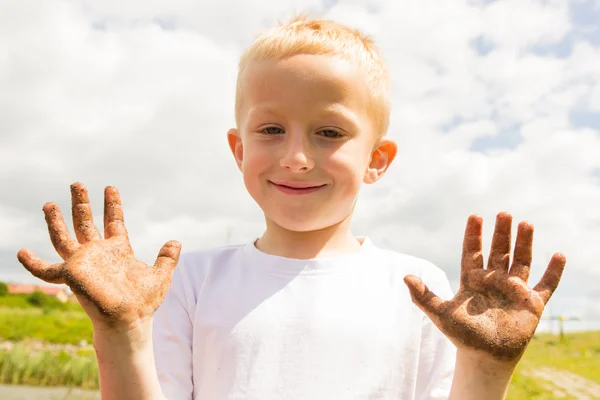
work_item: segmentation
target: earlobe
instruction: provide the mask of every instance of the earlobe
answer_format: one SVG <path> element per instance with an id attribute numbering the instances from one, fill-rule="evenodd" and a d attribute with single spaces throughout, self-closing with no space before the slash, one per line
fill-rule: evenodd
<path id="1" fill-rule="evenodd" d="M 379 180 L 387 170 L 395 158 L 397 151 L 397 146 L 395 142 L 387 137 L 383 137 L 378 143 L 372 153 L 370 162 L 364 177 L 364 183 L 371 184 Z"/>
<path id="2" fill-rule="evenodd" d="M 228 131 L 227 137 L 230 149 L 236 161 L 238 167 L 242 172 L 243 162 L 243 146 L 241 137 L 238 130 L 233 128 Z"/>

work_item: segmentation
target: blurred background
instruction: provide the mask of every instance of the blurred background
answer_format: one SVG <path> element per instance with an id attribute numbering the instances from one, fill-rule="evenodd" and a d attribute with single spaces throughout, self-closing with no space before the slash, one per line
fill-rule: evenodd
<path id="1" fill-rule="evenodd" d="M 536 227 L 532 284 L 538 281 L 552 254 L 559 251 L 567 255 L 567 268 L 560 286 L 548 306 L 535 338 L 514 380 L 510 396 L 515 399 L 600 398 L 600 64 L 600 0 L 353 0 L 234 0 L 206 1 L 0 0 L 0 282 L 0 380 L 1 398 L 78 398 L 97 394 L 68 389 L 25 389 L 22 385 L 97 388 L 95 361 L 91 347 L 91 327 L 66 287 L 48 285 L 31 276 L 15 259 L 18 249 L 28 247 L 52 263 L 59 260 L 49 240 L 41 208 L 48 200 L 60 204 L 70 225 L 70 184 L 78 180 L 88 187 L 97 223 L 101 227 L 104 186 L 115 185 L 120 190 L 132 244 L 139 259 L 151 264 L 164 241 L 177 238 L 186 250 L 253 241 L 264 229 L 263 215 L 247 193 L 227 145 L 226 131 L 234 125 L 233 106 L 238 57 L 258 33 L 302 11 L 353 26 L 374 37 L 390 66 L 393 88 L 393 108 L 389 135 L 399 143 L 399 155 L 384 180 L 363 189 L 352 225 L 356 235 L 370 236 L 376 245 L 426 258 L 441 267 L 457 290 L 463 229 L 468 216 L 476 212 L 484 217 L 484 246 L 489 248 L 496 212 L 509 211 L 517 222 L 529 219 Z"/>

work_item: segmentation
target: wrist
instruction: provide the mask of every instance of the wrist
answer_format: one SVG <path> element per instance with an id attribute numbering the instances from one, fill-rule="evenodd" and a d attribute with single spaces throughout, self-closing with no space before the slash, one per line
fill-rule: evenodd
<path id="1" fill-rule="evenodd" d="M 487 377 L 497 379 L 510 379 L 516 367 L 516 362 L 506 362 L 498 360 L 486 355 L 482 355 L 476 352 L 461 350 L 457 350 L 456 359 L 456 367 L 474 374 L 483 378 Z"/>
<path id="2" fill-rule="evenodd" d="M 101 325 L 95 325 L 93 340 L 98 364 L 101 398 L 109 400 L 132 399 L 164 399 L 155 366 L 152 336 L 152 318 L 129 325 L 120 325 L 116 327 L 108 327 Z"/>
<path id="3" fill-rule="evenodd" d="M 117 348 L 120 352 L 132 352 L 144 349 L 152 345 L 152 318 L 148 318 L 144 320 L 139 320 L 127 325 L 123 325 L 111 327 L 105 326 L 101 324 L 94 324 L 93 328 L 93 343 L 97 352 L 110 351 Z"/>
<path id="4" fill-rule="evenodd" d="M 487 356 L 467 351 L 463 351 L 457 350 L 455 369 L 450 399 L 471 400 L 479 400 L 484 398 L 488 400 L 500 400 L 505 399 L 508 389 L 516 364 L 503 362 L 495 360 Z"/>

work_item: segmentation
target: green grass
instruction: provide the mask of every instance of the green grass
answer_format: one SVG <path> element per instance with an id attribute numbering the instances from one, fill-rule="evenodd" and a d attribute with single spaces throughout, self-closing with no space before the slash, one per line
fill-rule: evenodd
<path id="1" fill-rule="evenodd" d="M 0 337 L 6 340 L 18 341 L 30 338 L 34 338 L 43 341 L 54 343 L 63 343 L 78 344 L 82 339 L 91 344 L 93 330 L 91 322 L 86 314 L 82 311 L 73 311 L 47 310 L 35 308 L 0 308 Z"/>
<path id="2" fill-rule="evenodd" d="M 556 395 L 550 390 L 546 388 L 548 384 L 528 377 L 525 373 L 539 367 L 550 367 L 560 370 L 565 370 L 579 375 L 600 384 L 600 330 L 590 332 L 567 334 L 562 343 L 556 335 L 542 334 L 534 337 L 516 370 L 509 389 L 507 400 L 547 400 L 556 399 Z M 574 399 L 573 397 L 563 397 L 562 399 L 569 400 Z"/>
<path id="3" fill-rule="evenodd" d="M 24 308 L 28 309 L 39 308 L 30 302 L 31 295 L 23 294 L 6 294 L 1 296 L 0 297 L 0 308 Z M 70 303 L 72 302 L 63 303 L 50 296 L 44 296 L 46 306 L 42 308 L 68 311 L 83 311 L 81 307 L 78 303 Z"/>
<path id="4" fill-rule="evenodd" d="M 19 294 L 7 294 L 0 297 L 0 307 L 17 308 L 34 308 L 34 306 L 28 302 L 27 296 Z"/>
<path id="5" fill-rule="evenodd" d="M 517 372 L 512 378 L 507 397 L 507 400 L 556 400 L 556 395 L 551 391 L 546 389 L 541 382 L 536 381 L 536 380 L 523 375 Z M 571 397 L 563 397 L 564 400 L 577 400 Z"/>
<path id="6" fill-rule="evenodd" d="M 0 350 L 0 383 L 42 386 L 66 386 L 93 389 L 98 389 L 98 373 L 96 357 L 93 349 L 85 348 L 74 350 L 51 350 L 47 348 L 40 351 L 35 349 L 32 339 L 45 343 L 78 345 L 81 341 L 92 342 L 93 329 L 91 322 L 79 304 L 61 303 L 51 298 L 44 299 L 43 307 L 36 307 L 29 300 L 29 295 L 10 295 L 0 296 L 0 339 L 13 341 L 17 344 L 11 350 Z"/>
<path id="7" fill-rule="evenodd" d="M 544 335 L 536 336 L 529 346 L 523 360 L 525 365 L 529 361 L 534 365 L 544 365 L 568 371 L 582 376 L 595 382 L 600 384 L 600 331 L 587 332 L 574 334 L 566 334 L 562 343 L 557 336 L 551 335 Z"/>
<path id="8" fill-rule="evenodd" d="M 97 362 L 93 352 L 86 351 L 68 352 L 64 350 L 56 351 L 33 351 L 26 343 L 22 342 L 9 351 L 0 349 L 0 383 L 7 384 L 15 384 L 41 386 L 63 386 L 78 387 L 86 389 L 97 389 L 99 385 Z"/>

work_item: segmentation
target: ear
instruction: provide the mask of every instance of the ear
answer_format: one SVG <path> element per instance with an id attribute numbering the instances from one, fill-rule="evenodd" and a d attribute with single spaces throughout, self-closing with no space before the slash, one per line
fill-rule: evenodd
<path id="1" fill-rule="evenodd" d="M 238 130 L 234 128 L 229 130 L 227 135 L 229 146 L 236 161 L 238 167 L 242 172 L 243 168 L 242 160 L 243 162 L 243 146 L 241 136 Z"/>
<path id="2" fill-rule="evenodd" d="M 393 140 L 387 137 L 383 137 L 378 142 L 372 153 L 370 162 L 364 177 L 364 183 L 370 184 L 374 183 L 380 179 L 394 160 L 397 152 L 397 145 Z"/>

